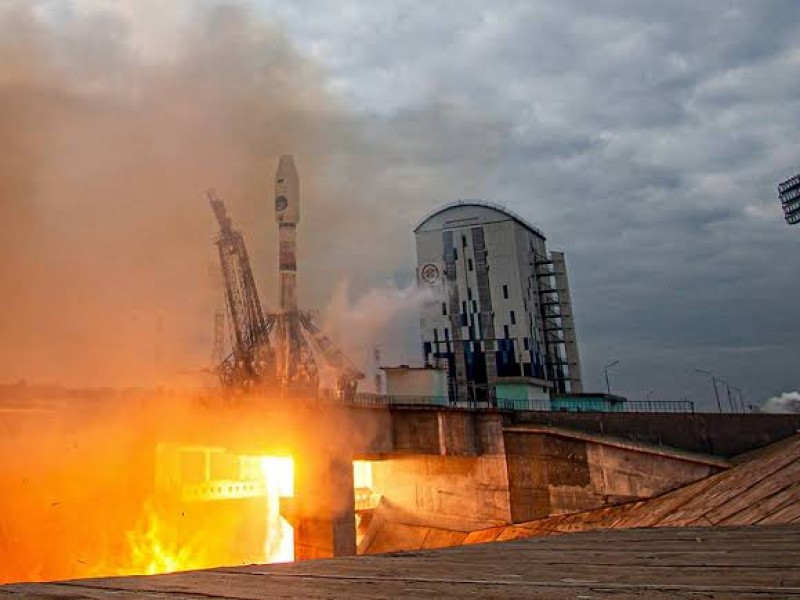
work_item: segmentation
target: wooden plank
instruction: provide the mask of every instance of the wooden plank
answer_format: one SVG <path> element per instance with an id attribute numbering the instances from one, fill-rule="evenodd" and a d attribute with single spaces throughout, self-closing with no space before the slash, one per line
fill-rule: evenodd
<path id="1" fill-rule="evenodd" d="M 770 476 L 744 492 L 736 495 L 724 503 L 709 511 L 704 515 L 710 522 L 715 524 L 725 520 L 740 512 L 759 504 L 761 501 L 789 488 L 794 484 L 800 482 L 800 459 L 796 459 L 770 475 Z M 757 522 L 760 518 L 756 518 L 751 522 Z"/>
<path id="2" fill-rule="evenodd" d="M 774 524 L 791 523 L 799 518 L 800 518 L 800 502 L 793 502 L 767 516 L 758 523 L 761 524 Z"/>
<path id="3" fill-rule="evenodd" d="M 784 467 L 800 457 L 800 439 L 779 452 L 766 455 L 751 462 L 740 465 L 729 471 L 723 473 L 724 477 L 715 482 L 713 486 L 702 493 L 678 510 L 668 515 L 658 522 L 655 526 L 677 526 L 691 524 L 736 495 L 743 493 L 752 487 L 757 485 Z"/>
<path id="4" fill-rule="evenodd" d="M 754 504 L 720 522 L 719 525 L 744 525 L 758 523 L 767 516 L 791 503 L 800 502 L 800 481 L 781 491 Z"/>
<path id="5" fill-rule="evenodd" d="M 423 549 L 435 549 L 461 545 L 464 541 L 467 535 L 465 532 L 451 531 L 435 529 L 431 529 L 423 544 Z"/>
<path id="6" fill-rule="evenodd" d="M 667 493 L 661 496 L 646 501 L 637 509 L 633 510 L 627 515 L 618 520 L 615 527 L 622 528 L 628 528 L 653 527 L 666 516 L 674 512 L 711 487 L 726 476 L 728 472 L 722 472 L 689 485 Z"/>
<path id="7" fill-rule="evenodd" d="M 149 577 L 99 579 L 47 585 L 23 585 L 0 587 L 0 597 L 26 600 L 156 598 L 172 600 L 290 598 L 350 598 L 356 600 L 371 598 L 485 598 L 506 599 L 523 597 L 568 598 L 584 595 L 593 598 L 664 598 L 687 597 L 724 598 L 777 598 L 800 597 L 800 525 L 786 525 L 701 529 L 608 530 L 427 551 L 313 561 L 283 565 L 254 566 Z"/>

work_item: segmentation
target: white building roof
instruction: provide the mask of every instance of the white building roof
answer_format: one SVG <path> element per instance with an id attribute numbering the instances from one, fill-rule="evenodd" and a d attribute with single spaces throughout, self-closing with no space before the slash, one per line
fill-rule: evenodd
<path id="1" fill-rule="evenodd" d="M 415 234 L 429 221 L 435 217 L 449 210 L 461 207 L 480 207 L 487 208 L 500 214 L 506 219 L 514 220 L 533 233 L 543 239 L 546 239 L 544 235 L 540 230 L 518 214 L 499 204 L 481 200 L 460 200 L 446 204 L 435 209 L 418 222 L 414 228 Z"/>

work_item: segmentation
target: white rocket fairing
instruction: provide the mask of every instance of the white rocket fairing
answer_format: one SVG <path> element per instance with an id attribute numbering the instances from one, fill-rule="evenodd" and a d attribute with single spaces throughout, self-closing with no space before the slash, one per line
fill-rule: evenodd
<path id="1" fill-rule="evenodd" d="M 280 225 L 287 224 L 296 225 L 299 221 L 299 177 L 292 156 L 284 155 L 280 158 L 276 173 L 275 188 L 275 200 L 276 220 Z"/>
<path id="2" fill-rule="evenodd" d="M 280 283 L 280 307 L 283 312 L 297 312 L 296 281 L 297 272 L 296 249 L 296 225 L 299 221 L 299 177 L 292 156 L 285 155 L 280 158 L 276 174 L 275 185 L 275 206 L 276 220 L 279 225 L 279 261 Z"/>

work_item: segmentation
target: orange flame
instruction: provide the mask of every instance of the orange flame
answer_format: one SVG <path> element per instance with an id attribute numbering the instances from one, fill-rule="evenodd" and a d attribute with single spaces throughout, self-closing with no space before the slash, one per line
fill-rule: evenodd
<path id="1" fill-rule="evenodd" d="M 150 575 L 203 568 L 208 566 L 199 549 L 192 544 L 179 544 L 177 530 L 155 509 L 152 502 L 148 501 L 145 505 L 145 516 L 136 529 L 127 533 L 130 555 L 130 564 L 118 572 L 119 575 Z"/>
<path id="2" fill-rule="evenodd" d="M 118 575 L 144 574 L 148 575 L 222 566 L 228 561 L 224 555 L 209 556 L 199 535 L 194 535 L 187 541 L 181 542 L 174 518 L 170 518 L 166 512 L 158 510 L 152 501 L 148 501 L 144 508 L 144 515 L 135 529 L 126 533 L 130 557 L 125 567 L 117 570 Z M 261 560 L 265 563 L 290 562 L 294 559 L 293 531 L 290 525 L 280 514 L 280 498 L 293 496 L 293 460 L 287 457 L 264 456 L 257 459 L 265 482 L 266 508 L 266 533 Z M 210 537 L 219 532 L 207 531 L 197 533 L 205 537 Z"/>
<path id="3" fill-rule="evenodd" d="M 261 462 L 261 467 L 266 480 L 267 496 L 267 538 L 265 546 L 265 562 L 290 562 L 294 560 L 294 544 L 293 529 L 280 513 L 280 497 L 293 497 L 294 483 L 294 472 L 293 459 L 286 457 L 262 457 Z"/>

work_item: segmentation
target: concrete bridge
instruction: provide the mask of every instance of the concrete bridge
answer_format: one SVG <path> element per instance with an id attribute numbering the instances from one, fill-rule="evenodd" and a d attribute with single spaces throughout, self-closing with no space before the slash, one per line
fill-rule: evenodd
<path id="1" fill-rule="evenodd" d="M 198 439 L 183 442 L 213 444 L 235 454 L 281 454 L 295 457 L 295 497 L 282 500 L 282 512 L 294 527 L 296 560 L 357 554 L 359 544 L 369 533 L 373 507 L 380 501 L 385 508 L 382 515 L 395 515 L 407 524 L 463 531 L 475 530 L 650 498 L 728 468 L 728 458 L 790 436 L 800 429 L 800 416 L 756 414 L 656 414 L 536 412 L 409 406 L 344 406 L 331 403 L 310 403 L 275 409 L 232 408 L 210 412 L 218 427 L 197 431 Z M 369 461 L 371 476 L 369 487 L 354 487 L 353 461 Z M 238 435 L 245 425 L 248 435 Z"/>

